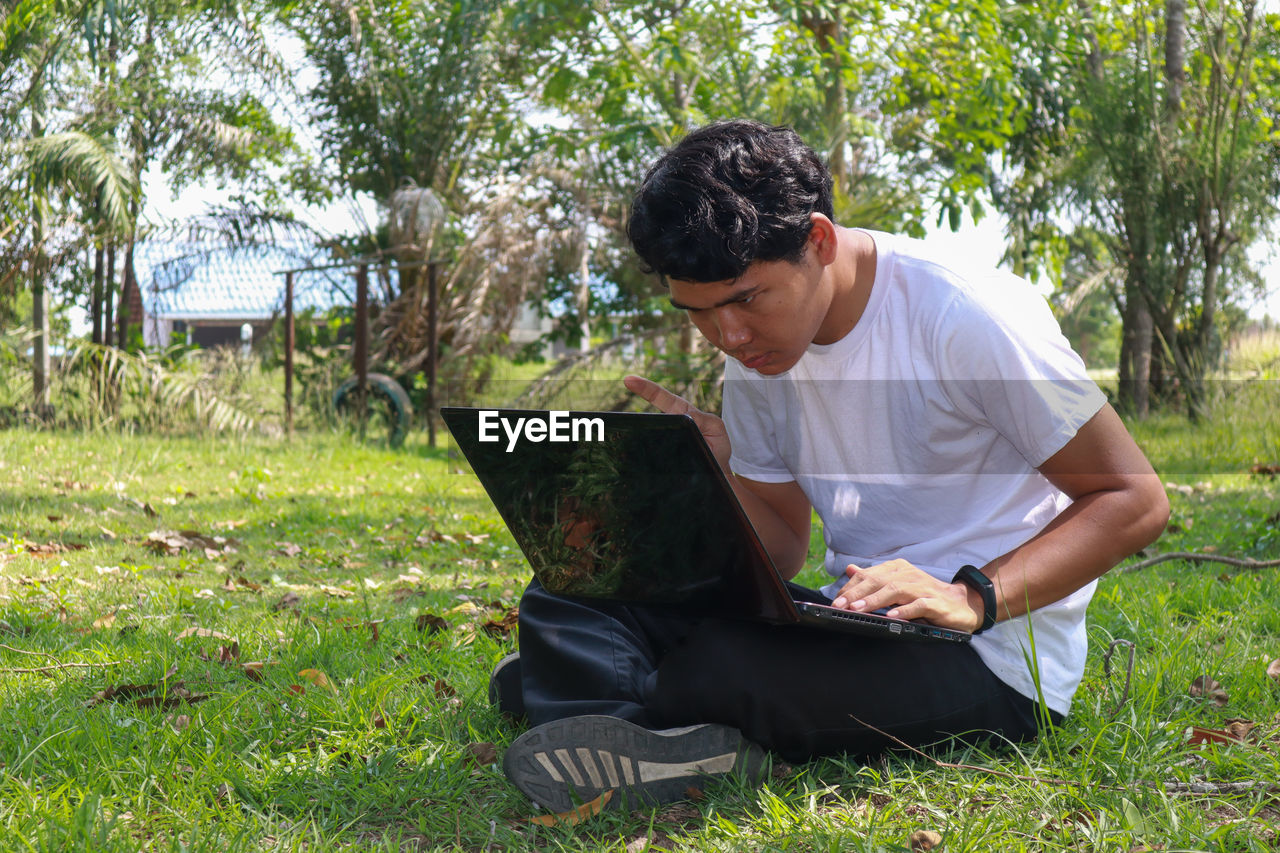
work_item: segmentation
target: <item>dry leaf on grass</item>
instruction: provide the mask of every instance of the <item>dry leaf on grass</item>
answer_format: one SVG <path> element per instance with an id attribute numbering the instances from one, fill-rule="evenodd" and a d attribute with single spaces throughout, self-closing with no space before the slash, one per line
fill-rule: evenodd
<path id="1" fill-rule="evenodd" d="M 474 742 L 466 745 L 465 750 L 468 756 L 469 760 L 478 766 L 487 766 L 496 763 L 498 759 L 498 754 L 495 745 L 490 742 Z"/>
<path id="2" fill-rule="evenodd" d="M 1194 679 L 1189 689 L 1189 696 L 1209 699 L 1219 706 L 1225 706 L 1229 700 L 1229 696 L 1221 684 L 1205 675 L 1201 675 Z"/>
<path id="3" fill-rule="evenodd" d="M 283 597 L 272 606 L 272 610 L 278 612 L 285 609 L 290 609 L 297 610 L 301 600 L 299 596 L 293 592 L 287 592 Z"/>
<path id="4" fill-rule="evenodd" d="M 415 621 L 415 626 L 418 631 L 430 630 L 428 631 L 433 634 L 449 629 L 449 622 L 442 617 L 431 613 L 424 612 L 418 615 Z"/>
<path id="5" fill-rule="evenodd" d="M 576 808 L 562 813 L 536 816 L 528 819 L 528 822 L 545 826 L 567 825 L 571 826 L 601 813 L 613 797 L 614 789 L 608 789 L 595 799 Z"/>
<path id="6" fill-rule="evenodd" d="M 911 851 L 927 851 L 932 850 L 942 844 L 942 836 L 937 832 L 929 830 L 917 830 L 910 835 L 908 841 Z"/>
<path id="7" fill-rule="evenodd" d="M 518 627 L 519 607 L 512 607 L 505 612 L 501 618 L 487 620 L 483 625 L 483 630 L 491 636 L 502 637 L 510 634 Z"/>
<path id="8" fill-rule="evenodd" d="M 1280 658 L 1272 661 L 1267 665 L 1266 674 L 1272 681 L 1280 681 Z"/>
<path id="9" fill-rule="evenodd" d="M 64 543 L 52 542 L 40 544 L 29 543 L 24 546 L 28 554 L 38 557 L 48 557 L 70 551 L 74 551 L 83 550 L 86 546 L 82 544 L 72 543 Z"/>
<path id="10" fill-rule="evenodd" d="M 310 668 L 299 671 L 298 676 L 321 688 L 325 688 L 336 694 L 336 689 L 325 673 L 317 669 Z"/>
<path id="11" fill-rule="evenodd" d="M 174 640 L 181 640 L 193 636 L 204 638 L 211 638 L 229 641 L 236 643 L 238 642 L 237 638 L 222 633 L 214 630 L 198 627 L 192 627 L 185 629 L 175 636 Z"/>
<path id="12" fill-rule="evenodd" d="M 1215 730 L 1192 726 L 1187 729 L 1187 744 L 1193 746 L 1213 743 L 1229 745 L 1243 743 L 1242 739 L 1227 730 Z"/>
<path id="13" fill-rule="evenodd" d="M 356 594 L 352 591 L 344 588 L 328 585 L 320 585 L 318 588 L 327 595 L 339 598 L 349 598 Z"/>

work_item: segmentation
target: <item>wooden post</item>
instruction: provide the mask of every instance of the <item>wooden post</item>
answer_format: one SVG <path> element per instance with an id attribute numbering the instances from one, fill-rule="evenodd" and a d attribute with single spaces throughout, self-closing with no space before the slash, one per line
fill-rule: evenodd
<path id="1" fill-rule="evenodd" d="M 437 264 L 433 261 L 428 263 L 428 325 L 427 394 L 426 417 L 428 428 L 429 447 L 436 447 L 436 392 L 438 344 L 437 340 L 438 330 L 438 293 Z"/>
<path id="2" fill-rule="evenodd" d="M 285 285 L 285 344 L 284 365 L 285 375 L 284 380 L 285 412 L 286 434 L 292 438 L 293 433 L 293 381 L 295 338 L 294 302 L 294 272 L 286 272 Z"/>
<path id="3" fill-rule="evenodd" d="M 358 266 L 356 277 L 357 287 L 355 326 L 354 358 L 357 383 L 355 390 L 357 395 L 356 410 L 361 438 L 364 438 L 367 414 L 368 367 L 368 315 L 369 311 L 368 298 L 368 263 Z"/>

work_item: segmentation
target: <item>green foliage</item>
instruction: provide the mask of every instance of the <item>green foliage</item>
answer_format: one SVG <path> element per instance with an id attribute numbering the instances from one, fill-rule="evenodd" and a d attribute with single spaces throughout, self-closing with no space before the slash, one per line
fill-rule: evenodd
<path id="1" fill-rule="evenodd" d="M 228 350 L 201 351 L 179 346 L 156 353 L 142 351 L 135 354 L 112 347 L 80 342 L 58 361 L 50 385 L 50 411 L 29 413 L 30 376 L 23 368 L 23 354 L 32 337 L 29 333 L 0 337 L 0 409 L 5 423 L 30 421 L 56 427 L 95 430 L 105 428 L 175 433 L 245 433 L 253 429 L 262 414 L 262 393 L 255 369 Z M 271 400 L 270 410 L 278 410 L 279 404 Z"/>

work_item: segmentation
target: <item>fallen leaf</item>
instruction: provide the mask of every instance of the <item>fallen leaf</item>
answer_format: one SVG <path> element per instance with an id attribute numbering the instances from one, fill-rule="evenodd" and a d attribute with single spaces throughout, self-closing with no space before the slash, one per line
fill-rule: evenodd
<path id="1" fill-rule="evenodd" d="M 227 782 L 222 782 L 217 788 L 215 794 L 216 799 L 220 802 L 227 800 L 230 797 L 231 789 Z"/>
<path id="2" fill-rule="evenodd" d="M 299 671 L 298 676 L 310 682 L 319 687 L 328 689 L 336 694 L 337 691 L 325 673 L 317 669 L 310 668 Z"/>
<path id="3" fill-rule="evenodd" d="M 445 612 L 449 615 L 459 615 L 457 614 L 468 615 L 475 614 L 480 612 L 480 607 L 472 601 L 465 601 Z"/>
<path id="4" fill-rule="evenodd" d="M 693 785 L 688 785 L 685 790 L 685 798 L 694 802 L 700 802 L 705 799 L 705 794 L 703 790 Z"/>
<path id="5" fill-rule="evenodd" d="M 449 622 L 439 615 L 423 612 L 415 619 L 415 627 L 420 632 L 428 629 L 433 634 L 449 629 Z"/>
<path id="6" fill-rule="evenodd" d="M 301 553 L 303 549 L 299 546 L 293 543 L 287 542 L 276 542 L 279 552 L 285 556 L 290 557 L 294 557 Z"/>
<path id="7" fill-rule="evenodd" d="M 1228 732 L 1242 741 L 1246 741 L 1251 733 L 1258 726 L 1255 722 L 1245 719 L 1232 719 L 1227 721 L 1226 728 Z"/>
<path id="8" fill-rule="evenodd" d="M 278 612 L 285 609 L 290 609 L 297 610 L 301 599 L 295 592 L 287 592 L 283 597 L 272 606 L 272 610 Z"/>
<path id="9" fill-rule="evenodd" d="M 482 627 L 491 636 L 499 637 L 511 634 L 518 627 L 519 607 L 511 607 L 500 619 L 491 619 L 485 622 Z"/>
<path id="10" fill-rule="evenodd" d="M 1207 676 L 1202 675 L 1194 679 L 1189 689 L 1189 695 L 1199 698 L 1201 697 L 1209 699 L 1219 706 L 1225 706 L 1229 700 L 1229 696 L 1221 684 Z"/>
<path id="11" fill-rule="evenodd" d="M 494 744 L 490 742 L 474 742 L 469 744 L 464 748 L 471 761 L 478 766 L 487 766 L 497 762 L 498 756 L 496 748 Z"/>
<path id="12" fill-rule="evenodd" d="M 939 846 L 942 842 L 942 836 L 937 832 L 930 830 L 917 830 L 910 835 L 908 840 L 909 846 L 912 851 L 929 851 Z"/>
<path id="13" fill-rule="evenodd" d="M 318 588 L 327 595 L 340 598 L 349 598 L 355 595 L 353 591 L 338 587 L 327 585 L 320 585 Z"/>
<path id="14" fill-rule="evenodd" d="M 222 633 L 211 629 L 195 627 L 185 629 L 175 636 L 174 640 L 181 640 L 193 636 L 204 638 L 211 638 L 224 640 L 234 642 L 238 642 L 237 638 Z"/>
<path id="15" fill-rule="evenodd" d="M 175 716 L 170 716 L 169 721 L 171 726 L 175 732 L 180 732 L 188 728 L 190 721 L 189 715 L 184 714 L 180 714 Z"/>
<path id="16" fill-rule="evenodd" d="M 1238 744 L 1243 742 L 1240 738 L 1225 730 L 1215 730 L 1192 726 L 1187 731 L 1187 745 L 1198 746 L 1208 743 L 1212 743 L 1229 745 Z"/>
<path id="17" fill-rule="evenodd" d="M 305 694 L 305 689 L 301 685 L 293 684 L 286 687 L 287 691 L 295 695 L 301 695 Z"/>
<path id="18" fill-rule="evenodd" d="M 545 826 L 567 825 L 572 826 L 588 818 L 600 814 L 610 801 L 614 793 L 613 789 L 608 789 L 595 799 L 576 808 L 562 813 L 536 816 L 528 819 L 529 822 Z"/>
<path id="19" fill-rule="evenodd" d="M 112 611 L 111 613 L 105 614 L 97 619 L 92 623 L 94 628 L 110 628 L 114 624 L 116 616 L 116 611 Z"/>
<path id="20" fill-rule="evenodd" d="M 1280 659 L 1277 659 L 1270 662 L 1266 670 L 1266 674 L 1272 681 L 1280 681 Z"/>
<path id="21" fill-rule="evenodd" d="M 372 723 L 375 729 L 385 729 L 388 727 L 385 719 L 381 712 L 377 712 L 373 718 Z"/>
<path id="22" fill-rule="evenodd" d="M 241 663 L 241 670 L 250 680 L 257 681 L 261 681 L 264 667 L 264 663 L 259 661 Z"/>
<path id="23" fill-rule="evenodd" d="M 238 659 L 240 652 L 238 641 L 233 641 L 230 646 L 219 646 L 219 663 L 226 664 Z"/>
<path id="24" fill-rule="evenodd" d="M 433 683 L 433 688 L 436 695 L 446 697 L 452 697 L 456 695 L 456 690 L 444 680 L 440 678 L 436 678 Z M 422 676 L 420 680 L 425 680 L 430 678 L 430 676 Z"/>

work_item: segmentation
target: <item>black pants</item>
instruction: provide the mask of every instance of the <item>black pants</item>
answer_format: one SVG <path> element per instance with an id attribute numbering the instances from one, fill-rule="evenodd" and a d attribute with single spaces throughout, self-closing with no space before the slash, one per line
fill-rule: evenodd
<path id="1" fill-rule="evenodd" d="M 996 678 L 969 645 L 884 641 L 830 631 L 716 618 L 690 618 L 661 609 L 550 595 L 534 580 L 521 600 L 519 628 L 524 706 L 531 725 L 583 714 L 610 714 L 655 730 L 698 723 L 718 723 L 736 727 L 748 738 L 793 762 L 830 754 L 870 755 L 895 745 L 885 732 L 915 747 L 954 737 L 971 743 L 995 736 L 1019 742 L 1036 736 L 1041 715 L 1036 704 Z M 819 592 L 790 584 L 795 598 L 828 604 Z M 1049 711 L 1046 717 L 1056 725 L 1062 715 Z"/>

